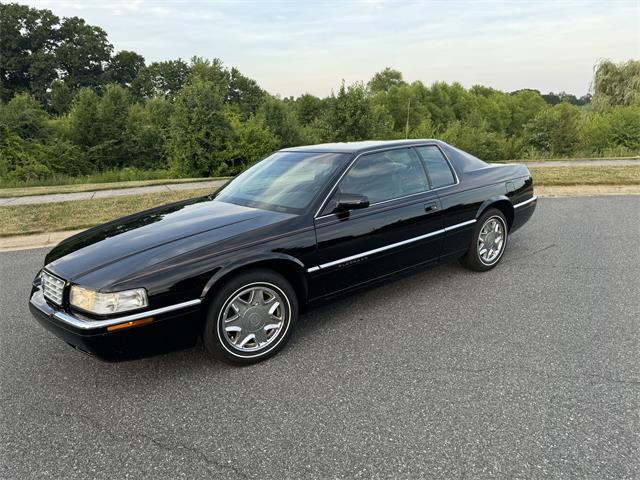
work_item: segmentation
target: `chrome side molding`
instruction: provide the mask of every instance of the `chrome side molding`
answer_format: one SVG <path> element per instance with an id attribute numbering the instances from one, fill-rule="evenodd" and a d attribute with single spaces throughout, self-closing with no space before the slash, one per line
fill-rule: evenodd
<path id="1" fill-rule="evenodd" d="M 328 268 L 337 265 L 371 255 L 412 243 L 450 231 L 475 223 L 477 219 L 474 219 L 447 227 L 422 235 L 398 242 L 374 249 L 326 263 L 306 269 L 308 273 L 312 273 L 322 269 Z"/>
<path id="2" fill-rule="evenodd" d="M 533 202 L 537 200 L 538 197 L 534 195 L 533 197 L 523 202 L 517 204 L 512 207 L 515 209 L 516 209 L 526 205 Z"/>

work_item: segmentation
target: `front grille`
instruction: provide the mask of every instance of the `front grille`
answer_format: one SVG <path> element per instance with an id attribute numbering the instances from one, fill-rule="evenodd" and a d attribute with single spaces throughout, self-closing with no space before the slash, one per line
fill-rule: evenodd
<path id="1" fill-rule="evenodd" d="M 58 305 L 62 305 L 63 295 L 65 283 L 63 280 L 43 270 L 41 276 L 43 291 L 43 295 L 48 299 Z"/>

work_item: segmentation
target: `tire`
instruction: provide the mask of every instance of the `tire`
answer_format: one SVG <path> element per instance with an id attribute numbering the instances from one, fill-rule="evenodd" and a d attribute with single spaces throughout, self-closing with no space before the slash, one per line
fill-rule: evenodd
<path id="1" fill-rule="evenodd" d="M 283 276 L 271 270 L 263 269 L 254 269 L 236 275 L 224 283 L 209 303 L 203 330 L 203 343 L 208 353 L 216 359 L 235 365 L 244 365 L 256 363 L 271 357 L 281 350 L 288 340 L 298 316 L 298 301 L 293 287 Z"/>
<path id="2" fill-rule="evenodd" d="M 490 208 L 482 215 L 476 223 L 473 233 L 472 241 L 466 254 L 460 259 L 460 263 L 466 268 L 472 270 L 482 272 L 487 271 L 495 267 L 500 261 L 507 246 L 508 230 L 506 218 L 500 210 L 494 208 Z M 491 240 L 491 246 L 487 249 L 481 240 L 481 236 L 485 239 Z M 493 236 L 488 235 L 489 229 L 493 230 Z M 502 238 L 497 244 L 494 240 Z M 491 248 L 497 246 L 497 251 Z"/>

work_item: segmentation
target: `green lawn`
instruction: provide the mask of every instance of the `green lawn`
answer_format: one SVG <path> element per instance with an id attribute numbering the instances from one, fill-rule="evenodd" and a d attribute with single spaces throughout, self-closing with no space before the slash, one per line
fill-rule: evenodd
<path id="1" fill-rule="evenodd" d="M 0 207 L 0 237 L 58 231 L 73 230 L 86 228 L 143 210 L 164 204 L 213 193 L 211 189 L 198 189 L 116 197 L 101 199 L 27 205 L 5 206 Z"/>
<path id="2" fill-rule="evenodd" d="M 586 166 L 548 167 L 532 167 L 530 168 L 534 181 L 534 185 L 545 186 L 595 185 L 640 185 L 640 166 L 632 165 L 634 166 L 615 166 L 611 167 L 601 166 L 596 166 L 592 167 Z"/>

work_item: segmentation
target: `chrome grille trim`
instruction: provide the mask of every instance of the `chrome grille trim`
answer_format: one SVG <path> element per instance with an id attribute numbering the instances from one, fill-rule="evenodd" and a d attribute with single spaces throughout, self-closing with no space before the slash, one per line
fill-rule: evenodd
<path id="1" fill-rule="evenodd" d="M 41 272 L 41 278 L 43 291 L 43 295 L 49 300 L 58 305 L 62 305 L 64 290 L 66 282 L 58 277 L 44 270 Z"/>

